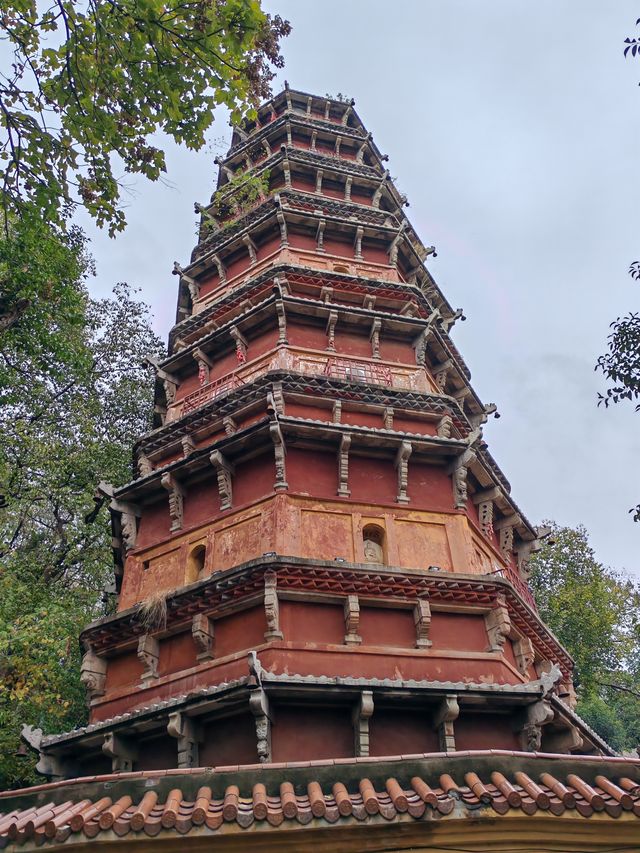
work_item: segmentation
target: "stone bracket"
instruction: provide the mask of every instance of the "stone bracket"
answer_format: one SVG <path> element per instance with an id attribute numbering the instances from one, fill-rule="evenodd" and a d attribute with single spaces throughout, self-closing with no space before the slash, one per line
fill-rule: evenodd
<path id="1" fill-rule="evenodd" d="M 189 768 L 199 766 L 199 743 L 203 738 L 201 727 L 179 710 L 169 714 L 167 731 L 170 736 L 177 739 L 178 759 L 177 764 L 178 768 Z"/>
<path id="2" fill-rule="evenodd" d="M 326 327 L 327 345 L 326 349 L 335 353 L 335 330 L 338 319 L 338 311 L 330 311 Z"/>
<path id="3" fill-rule="evenodd" d="M 403 441 L 398 450 L 395 459 L 394 466 L 397 472 L 397 481 L 398 493 L 396 497 L 397 502 L 403 504 L 407 504 L 411 501 L 407 494 L 408 482 L 408 461 L 413 449 L 411 443 L 407 441 Z"/>
<path id="4" fill-rule="evenodd" d="M 416 632 L 416 648 L 429 648 L 432 644 L 429 638 L 431 619 L 431 613 L 429 601 L 425 599 L 418 599 L 414 607 L 413 613 Z"/>
<path id="5" fill-rule="evenodd" d="M 380 318 L 375 318 L 372 323 L 369 336 L 370 344 L 371 342 L 372 357 L 378 359 L 380 358 L 380 333 L 382 325 L 382 322 Z"/>
<path id="6" fill-rule="evenodd" d="M 250 710 L 255 720 L 258 758 L 261 763 L 270 763 L 272 759 L 271 742 L 271 726 L 272 720 L 270 706 L 266 691 L 262 687 L 258 687 L 251 690 L 249 697 L 249 704 Z"/>
<path id="7" fill-rule="evenodd" d="M 511 620 L 504 596 L 500 595 L 496 597 L 496 603 L 492 610 L 485 614 L 485 624 L 489 641 L 489 651 L 503 651 L 505 643 L 511 632 Z"/>
<path id="8" fill-rule="evenodd" d="M 369 747 L 369 721 L 374 711 L 373 691 L 369 690 L 363 690 L 360 694 L 358 702 L 354 708 L 352 714 L 352 720 L 354 731 L 355 757 L 364 757 L 369 756 L 370 752 Z"/>
<path id="9" fill-rule="evenodd" d="M 345 633 L 344 641 L 345 645 L 360 645 L 362 641 L 362 637 L 358 634 L 360 621 L 360 609 L 358 595 L 348 595 L 345 600 L 344 607 Z"/>
<path id="10" fill-rule="evenodd" d="M 183 525 L 183 515 L 184 489 L 174 477 L 166 471 L 161 477 L 161 485 L 169 492 L 169 513 L 171 521 L 170 531 L 174 532 L 181 529 Z"/>
<path id="11" fill-rule="evenodd" d="M 85 686 L 89 702 L 95 698 L 104 695 L 107 666 L 107 662 L 105 658 L 99 656 L 90 649 L 83 655 L 81 664 L 80 679 L 81 683 Z"/>
<path id="12" fill-rule="evenodd" d="M 233 503 L 233 483 L 234 467 L 220 451 L 216 450 L 210 454 L 210 461 L 216 471 L 221 510 L 226 510 L 231 508 Z"/>
<path id="13" fill-rule="evenodd" d="M 433 717 L 433 726 L 438 732 L 440 750 L 444 752 L 456 751 L 455 741 L 454 722 L 458 717 L 460 712 L 460 708 L 455 694 L 448 694 L 442 700 Z"/>
<path id="14" fill-rule="evenodd" d="M 277 574 L 271 571 L 267 571 L 264 576 L 265 585 L 264 596 L 264 605 L 267 627 L 264 636 L 266 641 L 273 640 L 283 639 L 283 633 L 280 629 L 279 616 L 279 602 L 277 592 Z"/>
<path id="15" fill-rule="evenodd" d="M 275 491 L 284 491 L 288 489 L 288 484 L 286 478 L 286 448 L 282 432 L 279 423 L 275 421 L 270 423 L 269 430 L 274 449 L 276 476 L 274 487 Z"/>
<path id="16" fill-rule="evenodd" d="M 203 614 L 197 614 L 193 616 L 192 625 L 192 637 L 198 650 L 196 659 L 200 662 L 211 660 L 214 658 L 214 645 L 215 641 L 214 624 L 210 618 Z"/>
<path id="17" fill-rule="evenodd" d="M 349 475 L 349 452 L 352 440 L 349 434 L 342 435 L 338 454 L 338 484 L 337 495 L 343 497 L 349 497 L 351 493 L 348 487 Z"/>
<path id="18" fill-rule="evenodd" d="M 530 638 L 525 636 L 520 636 L 513 644 L 513 648 L 517 666 L 520 673 L 527 676 L 529 667 L 535 662 L 535 654 L 532 642 Z"/>
<path id="19" fill-rule="evenodd" d="M 143 684 L 157 678 L 158 674 L 159 650 L 159 644 L 158 640 L 148 634 L 144 634 L 139 637 L 137 651 L 137 656 L 139 660 L 145 668 L 141 676 Z"/>
<path id="20" fill-rule="evenodd" d="M 138 750 L 134 741 L 128 738 L 118 735 L 113 732 L 108 732 L 105 736 L 102 746 L 102 752 L 112 760 L 112 772 L 132 772 L 134 763 L 138 757 Z"/>

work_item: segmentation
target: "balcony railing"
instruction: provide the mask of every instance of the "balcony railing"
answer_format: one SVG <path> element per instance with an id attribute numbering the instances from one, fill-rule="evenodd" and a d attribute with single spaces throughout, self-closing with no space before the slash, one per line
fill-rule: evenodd
<path id="1" fill-rule="evenodd" d="M 392 376 L 390 368 L 384 365 L 340 358 L 329 358 L 324 369 L 324 375 L 346 381 L 376 384 L 390 386 L 392 385 Z"/>
<path id="2" fill-rule="evenodd" d="M 234 373 L 204 385 L 196 391 L 186 396 L 182 402 L 181 415 L 184 415 L 239 387 L 244 384 L 242 379 Z"/>
<path id="3" fill-rule="evenodd" d="M 523 600 L 535 611 L 537 612 L 537 607 L 536 602 L 530 587 L 519 575 L 513 568 L 508 567 L 498 573 L 503 577 L 510 582 L 520 595 Z"/>

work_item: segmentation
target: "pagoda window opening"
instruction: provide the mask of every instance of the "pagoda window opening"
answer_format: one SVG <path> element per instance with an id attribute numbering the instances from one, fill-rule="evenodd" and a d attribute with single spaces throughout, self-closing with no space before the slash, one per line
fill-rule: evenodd
<path id="1" fill-rule="evenodd" d="M 206 554 L 206 546 L 203 544 L 199 544 L 192 548 L 188 556 L 185 581 L 187 584 L 196 582 L 204 577 Z"/>
<path id="2" fill-rule="evenodd" d="M 385 555 L 385 531 L 381 526 L 374 524 L 367 524 L 363 529 L 363 547 L 365 562 L 367 563 L 383 565 L 386 564 Z"/>

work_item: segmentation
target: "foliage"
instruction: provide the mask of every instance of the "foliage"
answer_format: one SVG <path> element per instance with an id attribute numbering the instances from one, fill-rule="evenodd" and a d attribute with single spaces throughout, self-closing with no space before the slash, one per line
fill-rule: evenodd
<path id="1" fill-rule="evenodd" d="M 530 580 L 541 616 L 575 660 L 576 667 L 574 675 L 579 697 L 579 711 L 592 726 L 619 749 L 632 749 L 637 745 L 640 717 L 640 587 L 623 575 L 605 567 L 597 561 L 584 528 L 561 527 L 552 522 L 544 522 L 551 527 L 551 535 L 543 541 L 542 548 L 531 560 L 532 575 Z"/>
<path id="2" fill-rule="evenodd" d="M 7 222 L 26 207 L 37 210 L 47 222 L 59 224 L 81 203 L 101 226 L 108 225 L 111 235 L 125 227 L 118 172 L 139 173 L 154 181 L 165 171 L 165 154 L 150 141 L 158 130 L 193 149 L 202 148 L 217 105 L 227 106 L 234 122 L 269 94 L 275 68 L 283 66 L 278 42 L 290 32 L 289 22 L 263 13 L 259 0 L 179 0 L 60 0 L 40 8 L 33 0 L 6 0 L 0 18 L 0 35 L 12 53 L 12 66 L 0 79 L 0 148 L 3 210 Z"/>
<path id="3" fill-rule="evenodd" d="M 270 171 L 266 170 L 258 174 L 254 173 L 243 173 L 236 175 L 214 194 L 211 210 L 216 219 L 223 220 L 236 217 L 249 210 L 259 201 L 265 198 L 269 190 Z"/>
<path id="4" fill-rule="evenodd" d="M 84 625 L 106 611 L 99 596 L 112 571 L 109 524 L 104 515 L 90 526 L 83 519 L 94 507 L 93 494 L 100 479 L 121 483 L 131 478 L 131 438 L 146 430 L 151 403 L 151 379 L 140 365 L 146 353 L 160 350 L 160 342 L 150 330 L 147 309 L 126 285 L 117 285 L 113 299 L 90 300 L 84 281 L 91 267 L 82 235 L 77 231 L 64 235 L 42 226 L 37 242 L 33 226 L 20 221 L 0 243 L 0 270 L 16 270 L 14 278 L 7 274 L 8 300 L 28 300 L 22 312 L 0 330 L 0 489 L 5 503 L 0 519 L 0 789 L 34 781 L 32 760 L 20 762 L 15 756 L 21 722 L 33 723 L 47 731 L 63 731 L 83 722 L 86 709 L 80 685 L 78 635 Z M 20 270 L 29 268 L 42 279 L 33 286 L 42 288 L 48 281 L 51 299 L 28 299 L 29 278 L 20 285 Z"/>

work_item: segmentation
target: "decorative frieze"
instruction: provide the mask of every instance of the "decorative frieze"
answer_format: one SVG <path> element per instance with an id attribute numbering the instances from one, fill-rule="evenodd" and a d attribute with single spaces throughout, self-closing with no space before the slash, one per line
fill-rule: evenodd
<path id="1" fill-rule="evenodd" d="M 197 653 L 196 658 L 198 662 L 202 662 L 214 659 L 214 647 L 215 641 L 214 624 L 212 620 L 204 614 L 195 614 L 192 620 L 192 637 L 197 649 Z"/>
<path id="2" fill-rule="evenodd" d="M 394 463 L 397 474 L 397 486 L 398 492 L 396 498 L 397 503 L 408 504 L 410 500 L 407 493 L 408 483 L 408 461 L 412 452 L 412 447 L 411 442 L 403 441 L 400 446 L 397 452 Z"/>
<path id="3" fill-rule="evenodd" d="M 369 756 L 370 752 L 369 745 L 369 721 L 374 711 L 374 707 L 373 692 L 369 690 L 363 690 L 360 694 L 358 701 L 352 712 L 352 721 L 354 729 L 354 744 L 356 757 L 364 757 Z"/>
<path id="4" fill-rule="evenodd" d="M 418 599 L 414 607 L 413 614 L 416 633 L 416 648 L 427 648 L 432 645 L 429 635 L 431 622 L 431 611 L 428 599 Z"/>
<path id="5" fill-rule="evenodd" d="M 211 463 L 216 471 L 220 505 L 220 510 L 226 510 L 231 508 L 233 504 L 233 483 L 234 467 L 220 451 L 216 450 L 209 455 Z"/>
<path id="6" fill-rule="evenodd" d="M 264 591 L 264 605 L 267 628 L 264 635 L 266 641 L 279 639 L 283 639 L 283 633 L 280 629 L 279 616 L 279 604 L 277 592 L 277 576 L 275 572 L 269 571 L 265 573 L 264 580 L 265 584 Z"/>
<path id="7" fill-rule="evenodd" d="M 169 513 L 171 521 L 170 528 L 171 532 L 175 532 L 183 528 L 183 514 L 184 492 L 183 488 L 173 476 L 168 471 L 161 475 L 161 484 L 167 491 L 169 495 Z"/>
<path id="8" fill-rule="evenodd" d="M 158 677 L 159 649 L 159 643 L 155 638 L 148 634 L 144 634 L 139 637 L 137 649 L 137 657 L 144 667 L 141 677 L 143 683 L 151 681 Z"/>
<path id="9" fill-rule="evenodd" d="M 344 641 L 345 645 L 361 645 L 362 639 L 359 634 L 360 612 L 359 600 L 357 595 L 348 595 L 345 600 L 344 607 L 345 633 Z"/>

